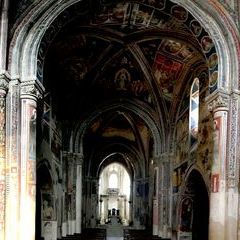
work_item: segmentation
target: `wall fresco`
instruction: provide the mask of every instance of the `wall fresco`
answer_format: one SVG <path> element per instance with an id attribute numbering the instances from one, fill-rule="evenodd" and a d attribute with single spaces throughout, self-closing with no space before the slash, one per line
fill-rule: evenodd
<path id="1" fill-rule="evenodd" d="M 178 121 L 177 125 L 176 136 L 176 156 L 175 163 L 178 164 L 188 159 L 188 151 L 190 146 L 189 143 L 189 114 L 187 113 Z"/>
<path id="2" fill-rule="evenodd" d="M 179 77 L 180 72 L 182 69 L 183 65 L 179 62 L 170 59 L 159 53 L 156 56 L 154 66 L 153 65 L 154 73 L 155 77 L 159 85 L 162 90 L 165 97 L 171 99 L 173 96 L 174 86 L 176 83 L 176 81 Z"/>

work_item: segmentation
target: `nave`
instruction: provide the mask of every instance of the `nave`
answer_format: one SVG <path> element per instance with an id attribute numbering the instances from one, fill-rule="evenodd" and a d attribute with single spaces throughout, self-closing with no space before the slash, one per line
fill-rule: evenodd
<path id="1" fill-rule="evenodd" d="M 240 198 L 239 189 L 240 147 L 240 57 L 240 1 L 236 0 L 17 0 L 0 0 L 0 15 L 0 240 L 71 240 L 75 239 L 98 240 L 116 238 L 127 240 L 167 239 L 176 240 L 240 240 Z"/>

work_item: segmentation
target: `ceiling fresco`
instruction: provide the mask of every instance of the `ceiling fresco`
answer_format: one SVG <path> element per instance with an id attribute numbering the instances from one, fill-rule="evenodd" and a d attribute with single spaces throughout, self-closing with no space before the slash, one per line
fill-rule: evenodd
<path id="1" fill-rule="evenodd" d="M 38 68 L 39 78 L 53 95 L 53 106 L 59 119 L 65 120 L 84 121 L 92 112 L 97 110 L 101 113 L 102 106 L 110 106 L 112 102 L 121 106 L 127 101 L 136 104 L 136 108 L 149 113 L 160 132 L 167 134 L 168 130 L 186 110 L 189 104 L 189 92 L 191 83 L 195 77 L 199 78 L 201 88 L 207 88 L 210 92 L 217 88 L 218 68 L 218 58 L 212 40 L 196 19 L 184 9 L 176 4 L 169 1 L 112 1 L 102 0 L 100 1 L 81 1 L 80 7 L 76 6 L 69 8 L 69 12 L 59 16 L 52 25 L 43 38 L 39 49 Z M 93 147 L 97 147 L 98 151 L 112 143 L 118 143 L 138 150 L 144 160 L 153 155 L 153 136 L 146 121 L 143 121 L 141 117 L 126 108 L 121 115 L 117 110 L 103 112 L 87 131 L 85 141 L 86 151 L 90 157 Z"/>

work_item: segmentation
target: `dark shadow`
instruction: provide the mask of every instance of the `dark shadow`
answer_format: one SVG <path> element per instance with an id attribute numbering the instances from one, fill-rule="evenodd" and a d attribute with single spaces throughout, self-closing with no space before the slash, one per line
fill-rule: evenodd
<path id="1" fill-rule="evenodd" d="M 193 212 L 192 233 L 192 240 L 208 240 L 208 233 L 209 227 L 208 229 L 209 221 L 209 199 L 207 189 L 204 181 L 201 175 L 198 171 L 194 170 L 193 170 L 188 179 L 187 184 L 189 193 L 192 194 L 193 198 Z"/>
<path id="2" fill-rule="evenodd" d="M 42 164 L 37 170 L 37 176 L 36 195 L 36 211 L 35 224 L 36 228 L 35 233 L 35 240 L 42 240 L 41 235 L 42 213 L 41 212 L 42 207 L 42 199 L 41 192 L 44 191 L 52 191 L 52 178 L 49 171 L 48 167 L 44 164 Z"/>

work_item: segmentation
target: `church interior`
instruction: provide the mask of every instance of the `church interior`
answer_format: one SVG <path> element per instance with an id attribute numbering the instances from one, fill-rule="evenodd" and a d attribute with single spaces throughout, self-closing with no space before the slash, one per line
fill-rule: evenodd
<path id="1" fill-rule="evenodd" d="M 238 144 L 240 140 L 240 1 L 194 0 L 120 0 L 2 0 L 0 4 L 1 13 L 0 26 L 0 126 L 0 240 L 7 240 L 172 240 L 240 240 L 239 172 L 240 150 Z"/>

